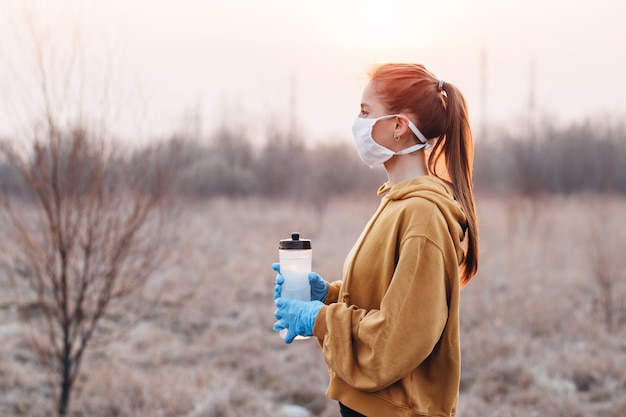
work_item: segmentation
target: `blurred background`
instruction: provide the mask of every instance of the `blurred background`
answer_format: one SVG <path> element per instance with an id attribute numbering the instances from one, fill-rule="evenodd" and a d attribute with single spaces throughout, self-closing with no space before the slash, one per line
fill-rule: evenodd
<path id="1" fill-rule="evenodd" d="M 286 346 L 271 329 L 273 284 L 278 241 L 296 230 L 314 242 L 314 269 L 329 280 L 340 278 L 343 260 L 379 201 L 375 191 L 385 178 L 383 170 L 371 170 L 358 160 L 350 131 L 371 66 L 390 61 L 418 62 L 461 89 L 467 99 L 476 146 L 474 175 L 482 238 L 480 274 L 462 293 L 463 372 L 458 416 L 622 416 L 626 410 L 626 314 L 626 163 L 626 3 L 614 0 L 588 2 L 552 0 L 517 3 L 491 1 L 288 1 L 0 0 L 0 228 L 3 238 L 0 255 L 0 414 L 16 416 L 337 416 L 337 405 L 323 396 L 328 374 L 318 346 L 311 340 Z"/>

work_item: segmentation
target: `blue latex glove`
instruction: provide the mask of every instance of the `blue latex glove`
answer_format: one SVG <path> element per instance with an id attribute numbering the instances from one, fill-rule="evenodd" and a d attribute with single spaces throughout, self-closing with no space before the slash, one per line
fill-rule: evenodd
<path id="1" fill-rule="evenodd" d="M 274 315 L 277 320 L 273 326 L 273 330 L 279 331 L 287 328 L 287 333 L 284 341 L 288 344 L 292 342 L 296 336 L 312 336 L 313 329 L 316 317 L 320 310 L 325 305 L 318 300 L 309 302 L 279 297 L 274 301 L 277 308 Z"/>
<path id="2" fill-rule="evenodd" d="M 328 294 L 328 284 L 321 276 L 314 272 L 308 274 L 308 278 L 311 288 L 311 300 L 324 301 Z M 273 263 L 271 268 L 278 272 L 275 282 L 276 283 L 275 290 L 275 299 L 281 296 L 282 285 L 284 282 L 284 277 L 280 273 L 280 263 Z"/>

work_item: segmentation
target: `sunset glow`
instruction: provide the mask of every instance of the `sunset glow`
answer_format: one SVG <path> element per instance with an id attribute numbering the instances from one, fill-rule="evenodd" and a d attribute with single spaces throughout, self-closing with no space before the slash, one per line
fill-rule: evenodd
<path id="1" fill-rule="evenodd" d="M 626 113 L 626 100 L 614 91 L 626 91 L 626 45 L 626 26 L 620 21 L 626 14 L 626 3 L 616 0 L 604 0 L 595 3 L 535 0 L 521 4 L 493 0 L 433 2 L 415 0 L 294 2 L 285 0 L 185 1 L 175 3 L 164 1 L 0 0 L 0 52 L 8 58 L 0 65 L 0 111 L 12 115 L 32 83 L 24 79 L 33 72 L 32 43 L 28 43 L 27 27 L 35 28 L 46 41 L 44 47 L 57 51 L 83 48 L 85 69 L 94 66 L 101 71 L 109 64 L 119 84 L 114 92 L 124 94 L 125 113 L 141 120 L 147 132 L 158 135 L 180 126 L 185 113 L 195 112 L 201 120 L 204 132 L 232 120 L 243 120 L 252 130 L 295 117 L 303 134 L 315 140 L 349 137 L 350 122 L 358 105 L 365 72 L 375 63 L 391 61 L 421 62 L 439 76 L 459 86 L 467 97 L 473 119 L 496 124 L 511 124 L 527 113 L 530 94 L 534 94 L 537 112 L 567 121 L 596 113 Z M 0 134 L 8 132 L 14 116 L 0 123 Z M 591 73 L 611 82 L 579 83 L 588 80 Z M 21 83 L 9 81 L 17 73 Z"/>

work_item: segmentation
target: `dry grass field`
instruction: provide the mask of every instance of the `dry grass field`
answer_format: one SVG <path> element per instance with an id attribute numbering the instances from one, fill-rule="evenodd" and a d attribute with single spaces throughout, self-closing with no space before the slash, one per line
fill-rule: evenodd
<path id="1" fill-rule="evenodd" d="M 133 324 L 106 345 L 94 347 L 85 358 L 71 404 L 72 416 L 107 417 L 131 417 L 338 416 L 338 406 L 324 396 L 328 374 L 317 344 L 311 340 L 285 345 L 272 329 L 274 273 L 269 265 L 277 259 L 277 242 L 295 230 L 314 242 L 314 269 L 328 280 L 338 279 L 345 256 L 378 202 L 376 195 L 364 198 L 333 200 L 322 214 L 298 203 L 249 199 L 190 202 L 184 206 L 180 232 L 169 263 L 157 272 L 147 289 L 132 300 L 136 307 L 108 319 Z M 621 198 L 578 196 L 529 199 L 478 196 L 482 237 L 480 274 L 462 291 L 462 329 L 463 363 L 459 417 L 616 417 L 626 415 L 626 200 Z M 53 416 L 56 393 L 29 346 L 29 328 L 20 318 L 20 311 L 34 307 L 14 301 L 8 282 L 0 276 L 0 416 Z"/>

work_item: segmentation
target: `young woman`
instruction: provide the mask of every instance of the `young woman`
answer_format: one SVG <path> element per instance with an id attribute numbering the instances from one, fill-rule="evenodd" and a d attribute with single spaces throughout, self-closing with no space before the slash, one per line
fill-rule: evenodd
<path id="1" fill-rule="evenodd" d="M 363 93 L 360 113 L 353 126 L 354 141 L 361 158 L 371 167 L 383 165 L 388 177 L 377 193 L 382 196 L 380 206 L 368 223 L 346 259 L 342 280 L 328 283 L 315 273 L 310 274 L 312 302 L 305 302 L 280 297 L 282 281 L 279 263 L 272 266 L 277 272 L 275 302 L 276 306 L 274 330 L 287 329 L 286 343 L 290 343 L 297 335 L 317 337 L 330 372 L 330 382 L 326 394 L 339 402 L 342 416 L 390 417 L 395 416 L 454 416 L 457 409 L 460 374 L 459 291 L 478 271 L 478 228 L 472 185 L 473 142 L 464 98 L 455 86 L 437 78 L 420 64 L 384 64 L 373 69 Z"/>

